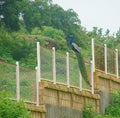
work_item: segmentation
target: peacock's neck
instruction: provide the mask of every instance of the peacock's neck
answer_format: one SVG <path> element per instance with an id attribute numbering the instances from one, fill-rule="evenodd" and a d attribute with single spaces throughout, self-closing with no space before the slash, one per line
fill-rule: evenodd
<path id="1" fill-rule="evenodd" d="M 70 45 L 72 45 L 73 39 L 74 38 L 70 37 Z"/>

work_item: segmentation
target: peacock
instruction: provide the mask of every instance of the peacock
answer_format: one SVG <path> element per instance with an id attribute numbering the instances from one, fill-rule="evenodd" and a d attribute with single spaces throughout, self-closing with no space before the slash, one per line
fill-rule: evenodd
<path id="1" fill-rule="evenodd" d="M 88 79 L 87 73 L 85 65 L 81 52 L 81 48 L 80 47 L 79 48 L 77 44 L 73 42 L 73 37 L 71 34 L 69 42 L 70 44 L 70 46 L 75 53 L 77 58 L 78 64 L 81 74 L 85 81 L 90 87 L 91 85 Z"/>

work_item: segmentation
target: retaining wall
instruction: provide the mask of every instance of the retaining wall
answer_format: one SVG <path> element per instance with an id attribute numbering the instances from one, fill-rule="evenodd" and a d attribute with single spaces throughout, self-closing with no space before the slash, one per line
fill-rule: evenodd
<path id="1" fill-rule="evenodd" d="M 120 78 L 118 78 L 114 75 L 110 74 L 106 74 L 102 71 L 98 70 L 96 70 L 95 74 L 94 72 L 95 77 L 94 81 L 96 93 L 100 95 L 100 113 L 103 114 L 105 113 L 105 108 L 110 104 L 111 100 L 112 93 L 120 89 Z"/>
<path id="2" fill-rule="evenodd" d="M 43 80 L 40 84 L 40 104 L 48 104 L 60 106 L 67 107 L 73 109 L 82 111 L 86 108 L 86 104 L 92 104 L 93 106 L 94 111 L 99 113 L 99 105 L 100 107 L 99 103 L 100 97 L 98 94 L 91 94 L 91 92 L 85 91 L 81 91 L 77 88 L 72 87 L 68 88 L 68 87 L 64 85 L 56 84 L 56 85 L 50 82 L 44 81 Z"/>
<path id="3" fill-rule="evenodd" d="M 35 104 L 29 103 L 25 103 L 25 107 L 29 110 L 33 118 L 46 118 L 46 109 L 45 105 L 36 106 Z"/>
<path id="4" fill-rule="evenodd" d="M 89 91 L 80 91 L 79 88 L 72 87 L 68 88 L 66 85 L 58 84 L 53 84 L 52 82 L 44 81 L 43 80 L 39 83 L 40 87 L 39 90 L 40 94 L 39 98 L 40 96 L 39 102 L 40 100 L 40 105 L 39 107 L 35 106 L 29 106 L 28 108 L 31 112 L 34 117 L 35 118 L 60 118 L 64 117 L 71 118 L 82 118 L 82 111 L 86 109 L 86 105 L 88 104 L 92 104 L 93 106 L 93 110 L 98 113 L 104 114 L 105 113 L 105 109 L 111 101 L 111 96 L 113 92 L 117 91 L 120 87 L 120 78 L 116 78 L 116 75 L 106 74 L 102 71 L 100 71 L 96 70 L 96 71 L 94 74 L 94 82 L 95 94 L 93 94 Z"/>

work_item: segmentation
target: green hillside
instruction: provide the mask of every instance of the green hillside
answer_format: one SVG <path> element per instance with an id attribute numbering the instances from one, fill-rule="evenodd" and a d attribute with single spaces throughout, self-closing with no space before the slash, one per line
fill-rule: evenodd
<path id="1" fill-rule="evenodd" d="M 63 53 L 64 53 L 71 50 L 69 46 L 68 40 L 70 35 L 73 35 L 75 43 L 82 48 L 82 52 L 88 63 L 91 58 L 90 56 L 91 52 L 91 39 L 94 38 L 96 42 L 101 43 L 106 43 L 108 47 L 112 48 L 116 48 L 120 49 L 119 42 L 120 44 L 120 30 L 117 31 L 114 35 L 110 35 L 110 31 L 108 28 L 104 33 L 102 28 L 95 27 L 94 26 L 92 31 L 87 31 L 85 27 L 81 26 L 81 22 L 76 12 L 72 9 L 65 10 L 57 4 L 53 4 L 52 0 L 38 0 L 33 2 L 26 0 L 11 0 L 11 3 L 6 0 L 7 1 L 3 4 L 2 9 L 0 13 L 5 17 L 0 20 L 0 58 L 4 59 L 13 64 L 15 60 L 20 61 L 22 65 L 25 65 L 29 67 L 34 68 L 36 62 L 35 57 L 36 59 L 36 42 L 39 41 L 42 47 L 49 49 L 51 49 L 53 45 L 54 46 L 55 46 L 57 51 Z"/>

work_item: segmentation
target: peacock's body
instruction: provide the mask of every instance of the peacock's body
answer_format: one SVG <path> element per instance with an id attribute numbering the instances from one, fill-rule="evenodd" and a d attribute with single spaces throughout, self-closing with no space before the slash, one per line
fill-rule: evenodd
<path id="1" fill-rule="evenodd" d="M 90 82 L 89 82 L 86 69 L 83 57 L 82 56 L 80 47 L 78 47 L 76 43 L 73 42 L 73 36 L 70 36 L 70 45 L 72 49 L 75 53 L 78 61 L 78 65 L 82 76 L 88 85 L 89 84 L 91 86 Z"/>

